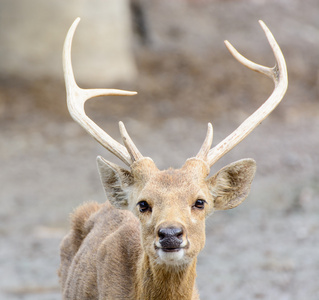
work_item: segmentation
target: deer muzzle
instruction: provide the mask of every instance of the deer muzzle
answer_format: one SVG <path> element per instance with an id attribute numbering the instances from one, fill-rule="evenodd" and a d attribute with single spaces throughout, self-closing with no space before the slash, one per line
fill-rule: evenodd
<path id="1" fill-rule="evenodd" d="M 179 250 L 183 242 L 183 239 L 184 231 L 182 227 L 166 227 L 164 228 L 160 228 L 158 231 L 159 243 L 161 247 L 162 250 L 166 252 L 174 252 Z"/>

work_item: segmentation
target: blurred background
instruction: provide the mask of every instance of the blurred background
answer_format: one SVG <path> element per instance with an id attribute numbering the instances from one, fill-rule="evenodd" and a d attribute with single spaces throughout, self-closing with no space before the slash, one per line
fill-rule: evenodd
<path id="1" fill-rule="evenodd" d="M 111 155 L 72 120 L 67 111 L 62 69 L 62 46 L 68 28 L 76 17 L 82 17 L 74 39 L 72 54 L 75 75 L 80 86 L 89 88 L 104 87 L 136 90 L 139 94 L 133 97 L 113 97 L 93 99 L 86 105 L 88 115 L 114 138 L 120 141 L 118 121 L 122 120 L 143 155 L 152 157 L 159 168 L 180 167 L 187 158 L 195 155 L 204 141 L 208 121 L 214 125 L 214 146 L 230 133 L 266 100 L 273 88 L 271 80 L 245 68 L 232 58 L 222 42 L 226 38 L 244 55 L 255 62 L 270 66 L 274 65 L 274 56 L 257 21 L 261 19 L 270 27 L 286 58 L 289 76 L 288 92 L 279 107 L 243 142 L 213 166 L 212 173 L 230 162 L 247 157 L 255 158 L 258 168 L 249 198 L 236 209 L 215 214 L 208 219 L 206 247 L 199 257 L 197 282 L 202 299 L 234 299 L 319 300 L 319 19 L 318 0 L 226 0 L 167 0 L 139 1 L 118 0 L 46 1 L 0 0 L 0 288 L 0 299 L 61 299 L 56 271 L 59 265 L 59 243 L 69 228 L 68 217 L 75 207 L 88 200 L 105 201 L 95 162 L 97 154 L 121 165 L 119 160 Z"/>

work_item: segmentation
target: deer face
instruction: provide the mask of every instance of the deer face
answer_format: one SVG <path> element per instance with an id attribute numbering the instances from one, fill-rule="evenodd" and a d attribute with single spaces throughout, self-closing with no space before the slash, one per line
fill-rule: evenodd
<path id="1" fill-rule="evenodd" d="M 184 265 L 190 263 L 203 247 L 205 242 L 205 217 L 212 208 L 212 198 L 205 180 L 207 170 L 205 165 L 200 161 L 190 162 L 182 168 L 178 170 L 171 169 L 163 171 L 154 172 L 150 177 L 141 191 L 133 202 L 133 211 L 137 215 L 141 222 L 141 231 L 144 250 L 153 259 L 159 264 L 174 265 Z M 193 170 L 189 165 L 194 165 Z"/>
<path id="2" fill-rule="evenodd" d="M 141 235 L 142 245 L 146 254 L 158 264 L 181 266 L 190 264 L 205 245 L 205 218 L 215 210 L 223 210 L 235 207 L 241 203 L 249 193 L 250 187 L 255 171 L 255 162 L 249 159 L 239 161 L 224 168 L 215 175 L 207 179 L 209 169 L 203 161 L 195 158 L 189 159 L 181 169 L 170 169 L 163 171 L 158 170 L 153 162 L 149 159 L 143 159 L 133 164 L 131 173 L 98 157 L 98 164 L 102 182 L 109 200 L 116 207 L 131 210 L 139 219 L 141 223 Z"/>

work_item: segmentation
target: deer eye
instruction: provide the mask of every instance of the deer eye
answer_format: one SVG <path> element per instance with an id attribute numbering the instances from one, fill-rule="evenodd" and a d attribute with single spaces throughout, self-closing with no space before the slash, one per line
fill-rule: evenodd
<path id="1" fill-rule="evenodd" d="M 204 209 L 206 201 L 202 199 L 197 199 L 194 204 L 193 207 L 194 208 L 200 209 Z"/>
<path id="2" fill-rule="evenodd" d="M 152 211 L 152 209 L 146 201 L 139 201 L 137 205 L 139 206 L 139 210 L 141 213 L 150 212 Z"/>

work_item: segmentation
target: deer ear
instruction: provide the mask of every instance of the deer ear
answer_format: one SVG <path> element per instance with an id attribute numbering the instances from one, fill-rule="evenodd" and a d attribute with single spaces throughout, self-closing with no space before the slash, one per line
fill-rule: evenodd
<path id="1" fill-rule="evenodd" d="M 208 179 L 207 181 L 211 195 L 212 194 L 214 201 L 214 210 L 225 210 L 233 208 L 237 206 L 243 202 L 249 194 L 251 183 L 254 177 L 256 169 L 256 164 L 254 160 L 250 159 L 244 159 L 230 164 L 223 168 L 216 174 Z"/>
<path id="2" fill-rule="evenodd" d="M 129 171 L 107 161 L 102 157 L 98 155 L 97 162 L 98 168 L 101 180 L 103 186 L 107 197 L 111 204 L 116 207 L 122 209 L 127 209 L 128 207 L 129 189 L 133 182 L 133 177 Z"/>

